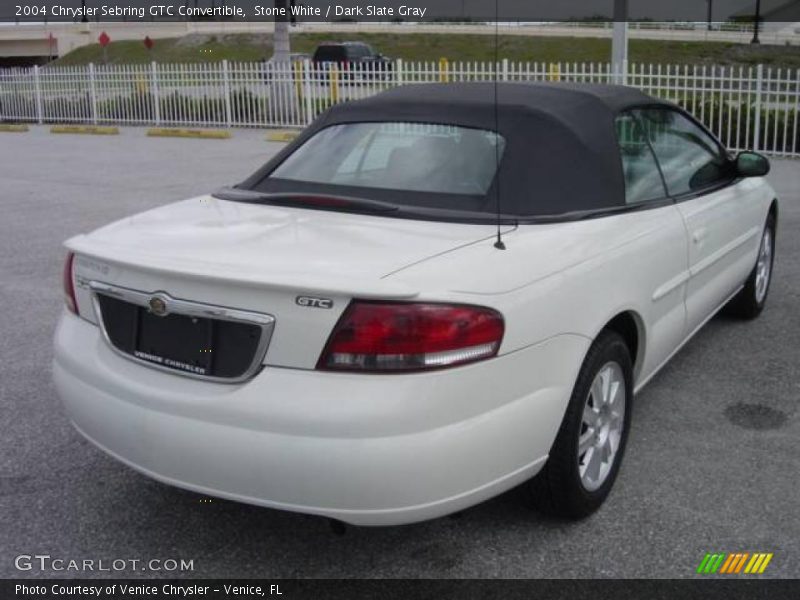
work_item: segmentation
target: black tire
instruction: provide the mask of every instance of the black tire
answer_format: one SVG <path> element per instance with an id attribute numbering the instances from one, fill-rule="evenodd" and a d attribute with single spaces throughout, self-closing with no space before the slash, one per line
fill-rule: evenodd
<path id="1" fill-rule="evenodd" d="M 737 295 L 732 298 L 724 308 L 723 312 L 730 316 L 743 319 L 755 319 L 763 310 L 769 293 L 769 289 L 772 278 L 774 262 L 776 231 L 774 214 L 770 214 L 766 222 L 759 247 L 759 254 L 761 250 L 761 246 L 764 242 L 764 237 L 769 231 L 770 235 L 771 247 L 769 262 L 769 273 L 763 297 L 759 300 L 757 292 L 758 259 L 743 287 Z"/>
<path id="2" fill-rule="evenodd" d="M 581 368 L 563 420 L 547 461 L 542 470 L 522 488 L 532 506 L 545 514 L 573 519 L 584 518 L 597 510 L 607 497 L 617 476 L 624 453 L 631 421 L 633 392 L 631 359 L 629 349 L 621 336 L 614 331 L 604 331 L 599 335 L 590 348 Z M 583 428 L 583 413 L 592 384 L 602 368 L 610 362 L 616 362 L 621 369 L 625 388 L 625 411 L 619 445 L 609 471 L 600 487 L 591 491 L 584 486 L 580 477 L 578 444 Z"/>

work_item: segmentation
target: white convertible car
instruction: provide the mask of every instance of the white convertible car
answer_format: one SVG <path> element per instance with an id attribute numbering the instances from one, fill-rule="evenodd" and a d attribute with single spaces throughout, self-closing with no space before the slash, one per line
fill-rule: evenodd
<path id="1" fill-rule="evenodd" d="M 778 210 L 774 192 L 763 178 L 770 166 L 764 157 L 746 151 L 733 158 L 707 130 L 682 109 L 625 87 L 471 83 L 409 86 L 330 109 L 257 173 L 231 189 L 157 208 L 70 239 L 64 273 L 65 309 L 55 337 L 54 380 L 70 417 L 81 434 L 111 456 L 157 480 L 206 494 L 368 526 L 407 523 L 458 511 L 520 484 L 539 508 L 575 519 L 589 514 L 604 501 L 617 475 L 629 432 L 634 394 L 722 306 L 748 319 L 762 311 L 770 283 Z"/>

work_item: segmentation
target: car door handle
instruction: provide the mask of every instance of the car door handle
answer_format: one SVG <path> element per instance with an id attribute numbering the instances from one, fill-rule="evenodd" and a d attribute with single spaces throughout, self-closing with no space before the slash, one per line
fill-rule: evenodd
<path id="1" fill-rule="evenodd" d="M 695 244 L 698 244 L 704 241 L 708 233 L 706 228 L 700 228 L 693 231 L 692 239 Z"/>

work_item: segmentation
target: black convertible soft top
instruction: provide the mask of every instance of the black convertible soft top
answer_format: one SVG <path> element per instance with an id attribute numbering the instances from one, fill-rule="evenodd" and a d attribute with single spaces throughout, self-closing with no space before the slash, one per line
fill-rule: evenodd
<path id="1" fill-rule="evenodd" d="M 283 184 L 267 177 L 283 160 L 306 140 L 323 128 L 342 123 L 392 121 L 448 124 L 497 131 L 506 139 L 505 152 L 495 181 L 479 208 L 480 212 L 496 212 L 498 199 L 503 215 L 538 217 L 612 209 L 625 206 L 624 182 L 614 120 L 618 113 L 628 108 L 658 105 L 674 106 L 629 87 L 593 84 L 472 82 L 465 83 L 404 85 L 369 98 L 337 105 L 322 115 L 291 144 L 239 187 L 267 192 L 303 192 L 299 183 Z M 340 188 L 338 194 L 364 196 L 364 188 Z M 392 201 L 390 192 L 376 190 L 375 199 Z"/>

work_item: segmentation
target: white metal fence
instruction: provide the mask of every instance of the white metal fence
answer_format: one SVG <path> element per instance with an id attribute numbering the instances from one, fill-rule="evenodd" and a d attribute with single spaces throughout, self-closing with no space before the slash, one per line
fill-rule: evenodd
<path id="1" fill-rule="evenodd" d="M 498 62 L 412 62 L 399 60 L 384 64 L 317 66 L 307 61 L 288 64 L 262 63 L 232 63 L 123 65 L 10 69 L 0 70 L 0 120 L 44 123 L 141 124 L 176 126 L 303 127 L 332 104 L 372 95 L 392 86 L 417 83 L 493 80 L 508 81 L 563 81 L 628 84 L 650 94 L 676 102 L 697 116 L 732 150 L 753 149 L 781 156 L 800 156 L 798 113 L 800 106 L 800 71 L 762 66 L 746 67 L 682 66 L 631 64 L 617 72 L 608 63 L 522 63 L 505 60 Z"/>

